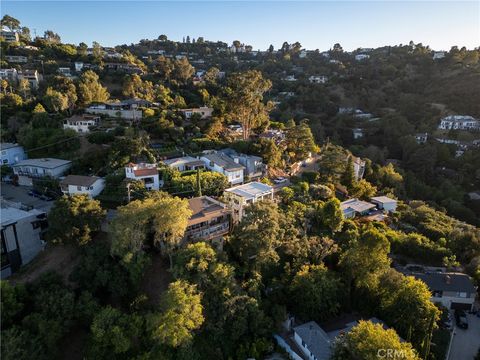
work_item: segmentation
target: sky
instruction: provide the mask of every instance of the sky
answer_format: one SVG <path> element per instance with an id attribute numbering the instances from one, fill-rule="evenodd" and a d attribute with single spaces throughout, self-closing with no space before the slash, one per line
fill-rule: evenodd
<path id="1" fill-rule="evenodd" d="M 39 36 L 46 30 L 53 30 L 61 36 L 63 42 L 76 44 L 84 42 L 90 45 L 94 40 L 105 46 L 136 43 L 141 39 L 153 39 L 164 33 L 169 39 L 181 41 L 187 34 L 192 38 L 203 37 L 207 40 L 231 43 L 235 39 L 264 51 L 271 44 L 278 49 L 284 41 L 291 43 L 299 41 L 304 48 L 326 50 L 339 42 L 345 50 L 353 50 L 362 47 L 377 47 L 387 45 L 407 44 L 410 40 L 427 45 L 436 50 L 449 50 L 451 46 L 465 46 L 470 49 L 480 46 L 480 1 L 358 1 L 199 1 L 9 1 L 1 0 L 1 16 L 7 14 L 20 20 L 23 26 L 28 26 L 33 34 L 35 29 Z"/>

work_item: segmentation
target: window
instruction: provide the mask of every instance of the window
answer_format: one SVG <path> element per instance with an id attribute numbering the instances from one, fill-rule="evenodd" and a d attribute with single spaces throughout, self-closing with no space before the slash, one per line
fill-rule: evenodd
<path id="1" fill-rule="evenodd" d="M 82 187 L 81 186 L 77 186 L 77 191 L 81 191 L 82 189 Z"/>
<path id="2" fill-rule="evenodd" d="M 4 233 L 5 232 L 1 231 L 1 267 L 2 269 L 10 264 L 8 256 L 8 254 L 5 241 Z"/>
<path id="3" fill-rule="evenodd" d="M 306 344 L 302 339 L 302 346 L 306 348 Z"/>
<path id="4" fill-rule="evenodd" d="M 3 162 L 3 164 L 8 164 L 8 159 L 4 159 Z"/>
<path id="5" fill-rule="evenodd" d="M 465 292 L 457 292 L 457 296 L 463 298 L 467 298 L 467 293 Z"/>

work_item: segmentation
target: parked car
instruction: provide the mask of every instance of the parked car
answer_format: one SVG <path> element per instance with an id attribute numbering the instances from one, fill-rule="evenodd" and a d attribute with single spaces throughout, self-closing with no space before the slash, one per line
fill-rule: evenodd
<path id="1" fill-rule="evenodd" d="M 464 311 L 462 310 L 455 310 L 455 316 L 457 327 L 464 329 L 468 329 L 468 322 L 467 317 Z"/>
<path id="2" fill-rule="evenodd" d="M 28 194 L 29 195 L 33 197 L 40 197 L 41 195 L 41 193 L 36 190 L 33 189 L 29 191 Z"/>
<path id="3" fill-rule="evenodd" d="M 274 179 L 274 183 L 277 184 L 281 184 L 286 182 L 287 180 L 287 178 L 283 177 L 276 177 L 278 178 Z"/>

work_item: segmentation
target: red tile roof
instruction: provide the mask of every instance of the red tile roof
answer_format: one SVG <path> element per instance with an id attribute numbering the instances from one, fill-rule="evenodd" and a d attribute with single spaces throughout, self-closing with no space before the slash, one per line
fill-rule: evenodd
<path id="1" fill-rule="evenodd" d="M 135 176 L 143 176 L 156 175 L 158 174 L 158 170 L 155 168 L 145 168 L 143 169 L 139 169 L 133 170 Z"/>

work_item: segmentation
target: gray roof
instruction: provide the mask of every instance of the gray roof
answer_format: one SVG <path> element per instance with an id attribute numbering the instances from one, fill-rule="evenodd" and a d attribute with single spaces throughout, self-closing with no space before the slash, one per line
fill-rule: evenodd
<path id="1" fill-rule="evenodd" d="M 307 346 L 308 350 L 319 360 L 326 360 L 330 359 L 331 354 L 330 339 L 323 329 L 314 321 L 309 322 L 304 324 L 293 328 L 294 332 L 297 333 Z"/>
<path id="2" fill-rule="evenodd" d="M 228 156 L 221 153 L 214 153 L 212 154 L 208 154 L 201 156 L 206 159 L 207 159 L 212 162 L 221 167 L 225 170 L 228 171 L 243 170 L 245 167 L 242 165 L 235 162 Z"/>
<path id="3" fill-rule="evenodd" d="M 342 211 L 345 211 L 349 209 L 349 208 L 356 212 L 360 213 L 366 211 L 375 207 L 376 205 L 360 200 L 356 199 L 349 199 L 349 200 L 342 202 L 341 201 L 340 207 Z"/>
<path id="4" fill-rule="evenodd" d="M 259 182 L 251 182 L 245 184 L 239 185 L 225 190 L 226 192 L 230 192 L 243 197 L 247 199 L 254 198 L 255 196 L 273 192 L 273 187 L 263 183 Z"/>
<path id="5" fill-rule="evenodd" d="M 96 181 L 100 179 L 99 177 L 93 176 L 72 175 L 69 175 L 63 179 L 60 183 L 66 185 L 82 186 L 87 187 L 92 186 Z"/>
<path id="6" fill-rule="evenodd" d="M 376 197 L 372 197 L 371 200 L 376 202 L 383 203 L 396 203 L 397 201 L 397 200 L 390 198 L 386 196 L 378 196 Z"/>
<path id="7" fill-rule="evenodd" d="M 461 292 L 474 293 L 476 290 L 471 279 L 468 275 L 461 273 L 448 273 L 430 272 L 425 273 L 407 273 L 407 275 L 411 275 L 418 279 L 422 280 L 429 288 L 432 291 L 442 291 Z"/>
<path id="8" fill-rule="evenodd" d="M 47 169 L 52 169 L 63 166 L 69 164 L 71 164 L 71 161 L 67 160 L 52 158 L 42 158 L 38 159 L 33 159 L 23 160 L 12 166 L 14 167 L 29 166 L 39 167 Z"/>
<path id="9" fill-rule="evenodd" d="M 22 147 L 22 146 L 16 143 L 1 143 L 0 146 L 1 150 L 6 150 L 11 148 Z"/>

